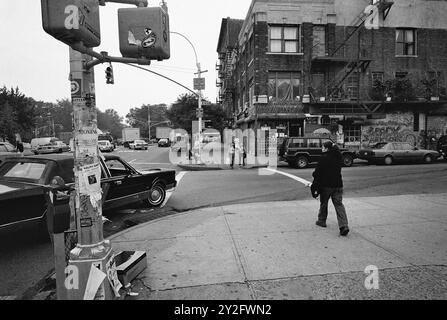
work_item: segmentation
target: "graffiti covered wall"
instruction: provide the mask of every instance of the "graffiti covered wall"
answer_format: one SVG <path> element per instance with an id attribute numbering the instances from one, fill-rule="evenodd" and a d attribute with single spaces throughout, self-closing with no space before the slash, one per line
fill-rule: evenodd
<path id="1" fill-rule="evenodd" d="M 366 125 L 362 125 L 362 146 L 366 147 L 371 144 L 384 141 L 391 142 L 408 142 L 415 146 L 435 150 L 437 141 L 441 135 L 447 134 L 447 116 L 427 116 L 427 130 L 414 131 L 414 113 L 394 113 L 392 114 L 387 114 L 386 119 L 376 120 L 372 120 Z M 420 124 L 420 127 L 424 128 L 426 124 Z"/>
<path id="2" fill-rule="evenodd" d="M 395 113 L 391 114 L 387 114 L 386 119 L 372 120 L 366 125 L 362 126 L 362 146 L 367 146 L 371 144 L 384 141 L 389 142 L 408 142 L 416 146 L 420 146 L 423 140 L 419 132 L 413 131 L 414 127 L 414 117 L 413 113 Z"/>

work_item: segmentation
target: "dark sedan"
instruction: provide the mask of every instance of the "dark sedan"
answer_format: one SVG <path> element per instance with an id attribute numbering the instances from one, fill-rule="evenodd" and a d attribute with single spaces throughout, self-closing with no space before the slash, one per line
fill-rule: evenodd
<path id="1" fill-rule="evenodd" d="M 0 166 L 0 229 L 34 223 L 46 228 L 46 203 L 44 190 L 56 176 L 61 177 L 68 186 L 72 186 L 74 182 L 73 168 L 74 160 L 72 155 L 55 155 L 7 158 Z M 123 207 L 132 203 L 142 201 L 149 206 L 161 206 L 166 198 L 166 190 L 176 188 L 175 171 L 156 169 L 144 172 L 140 172 L 119 157 L 106 155 L 100 158 L 101 172 L 102 172 L 101 183 L 103 194 L 103 210 L 105 211 L 119 207 Z"/>
<path id="2" fill-rule="evenodd" d="M 370 148 L 360 150 L 356 156 L 360 159 L 366 160 L 370 163 L 382 163 L 388 165 L 399 162 L 416 162 L 431 163 L 437 160 L 441 156 L 439 152 L 432 150 L 426 150 L 415 147 L 408 143 L 394 142 L 382 142 L 376 144 Z"/>

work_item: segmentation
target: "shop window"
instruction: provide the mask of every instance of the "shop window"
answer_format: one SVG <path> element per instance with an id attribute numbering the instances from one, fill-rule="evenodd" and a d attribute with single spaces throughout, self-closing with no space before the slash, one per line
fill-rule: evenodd
<path id="1" fill-rule="evenodd" d="M 268 94 L 271 98 L 279 101 L 290 100 L 298 100 L 297 96 L 300 96 L 300 73 L 282 72 L 269 72 L 269 77 Z"/>
<path id="2" fill-rule="evenodd" d="M 417 34 L 415 29 L 396 29 L 396 55 L 399 56 L 414 56 L 417 54 L 416 49 L 416 38 Z"/>

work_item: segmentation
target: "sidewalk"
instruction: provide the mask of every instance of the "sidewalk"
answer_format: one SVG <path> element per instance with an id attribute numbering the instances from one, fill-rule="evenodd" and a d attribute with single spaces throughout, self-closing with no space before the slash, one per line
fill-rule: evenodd
<path id="1" fill-rule="evenodd" d="M 148 267 L 133 283 L 133 291 L 141 294 L 136 299 L 148 300 L 167 299 L 190 300 L 285 299 L 447 299 L 447 194 L 358 198 L 344 199 L 352 231 L 347 238 L 339 236 L 335 215 L 331 204 L 327 229 L 318 228 L 315 223 L 319 202 L 315 200 L 245 204 L 203 209 L 167 217 L 130 229 L 111 237 L 114 250 L 141 250 L 147 252 Z M 373 264 L 379 268 L 379 290 L 367 290 L 364 285 L 366 277 L 365 268 Z"/>

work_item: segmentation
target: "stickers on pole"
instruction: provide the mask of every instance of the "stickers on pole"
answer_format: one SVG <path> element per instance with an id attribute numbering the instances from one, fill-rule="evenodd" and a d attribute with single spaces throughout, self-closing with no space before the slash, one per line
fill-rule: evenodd
<path id="1" fill-rule="evenodd" d="M 100 164 L 96 163 L 91 165 L 87 165 L 80 168 L 79 172 L 80 190 L 80 195 L 89 195 L 91 203 L 94 208 L 98 208 L 98 202 L 102 199 L 100 182 L 101 177 Z"/>

